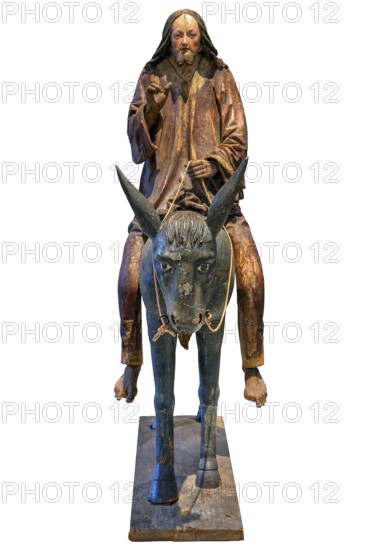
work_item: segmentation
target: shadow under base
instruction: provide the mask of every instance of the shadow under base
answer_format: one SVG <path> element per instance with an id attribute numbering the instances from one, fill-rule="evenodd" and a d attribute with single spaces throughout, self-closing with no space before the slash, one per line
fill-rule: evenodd
<path id="1" fill-rule="evenodd" d="M 140 416 L 131 519 L 129 537 L 130 541 L 194 541 L 211 540 L 216 541 L 243 540 L 243 529 L 224 425 L 222 417 L 217 417 L 217 460 L 222 483 L 217 489 L 200 489 L 194 484 L 199 461 L 200 437 L 201 424 L 195 420 L 195 416 L 174 416 L 175 470 L 180 500 L 171 505 L 153 505 L 148 500 L 155 464 L 155 431 L 150 428 L 155 417 Z"/>

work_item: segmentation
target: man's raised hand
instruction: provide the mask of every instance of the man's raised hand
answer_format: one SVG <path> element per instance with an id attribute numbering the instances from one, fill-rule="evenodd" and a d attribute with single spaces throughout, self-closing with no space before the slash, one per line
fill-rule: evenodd
<path id="1" fill-rule="evenodd" d="M 158 77 L 151 75 L 151 84 L 147 87 L 146 92 L 146 100 L 147 102 L 145 110 L 145 114 L 147 121 L 148 126 L 155 121 L 160 111 L 165 104 L 171 87 L 172 86 L 172 82 L 167 83 L 166 86 L 163 85 Z"/>

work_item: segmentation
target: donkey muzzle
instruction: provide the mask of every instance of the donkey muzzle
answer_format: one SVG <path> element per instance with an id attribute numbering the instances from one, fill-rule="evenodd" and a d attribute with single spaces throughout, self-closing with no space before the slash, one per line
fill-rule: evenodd
<path id="1" fill-rule="evenodd" d="M 204 316 L 201 312 L 197 312 L 194 318 L 188 318 L 179 311 L 175 311 L 174 313 L 170 315 L 170 319 L 171 323 L 176 331 L 176 332 L 181 333 L 191 333 L 195 332 L 200 329 L 202 325 L 204 320 Z"/>

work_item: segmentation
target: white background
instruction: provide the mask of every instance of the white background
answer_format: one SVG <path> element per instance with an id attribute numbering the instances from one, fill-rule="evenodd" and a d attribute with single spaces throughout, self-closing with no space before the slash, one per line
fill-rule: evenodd
<path id="1" fill-rule="evenodd" d="M 357 186 L 363 178 L 363 122 L 359 99 L 363 91 L 361 45 L 364 12 L 360 2 L 300 2 L 301 11 L 280 1 L 270 23 L 269 8 L 262 3 L 237 3 L 236 13 L 224 17 L 224 3 L 146 2 L 132 3 L 98 3 L 100 13 L 83 1 L 76 8 L 72 24 L 66 4 L 40 5 L 40 22 L 23 11 L 35 3 L 9 3 L 0 28 L 1 72 L 2 90 L 0 137 L 1 185 L 0 219 L 3 248 L 0 285 L 2 338 L 0 395 L 2 404 L 0 472 L 2 493 L 0 541 L 3 548 L 103 549 L 127 545 L 139 415 L 153 414 L 153 384 L 147 339 L 138 395 L 134 406 L 115 405 L 112 387 L 121 374 L 120 345 L 114 338 L 118 314 L 116 290 L 120 256 L 132 214 L 110 168 L 117 161 L 136 184 L 140 173 L 133 169 L 126 129 L 128 106 L 139 73 L 157 47 L 166 17 L 175 10 L 187 6 L 204 15 L 211 38 L 239 84 L 249 125 L 250 179 L 242 206 L 262 255 L 266 286 L 266 364 L 261 370 L 268 386 L 270 404 L 258 412 L 243 399 L 244 383 L 235 328 L 236 316 L 235 299 L 228 308 L 226 341 L 222 353 L 220 411 L 225 420 L 245 532 L 245 548 L 314 549 L 359 546 L 363 484 L 361 444 L 363 429 L 362 385 L 361 246 L 362 197 Z M 189 352 L 179 349 L 176 383 L 176 414 L 195 414 L 198 404 L 197 352 L 193 343 Z M 279 162 L 271 182 L 267 162 Z M 78 83 L 72 102 L 66 82 Z M 66 483 L 77 483 L 72 504 Z M 67 163 L 78 162 L 72 182 Z M 75 324 L 74 342 L 70 342 L 68 322 Z M 39 162 L 40 180 L 28 171 Z M 23 92 L 39 86 L 39 97 Z M 296 162 L 300 177 L 295 182 L 295 167 L 284 166 Z M 39 498 L 25 491 L 38 486 Z M 73 262 L 69 257 L 70 243 L 75 243 Z M 333 164 L 338 164 L 338 171 L 329 182 Z M 74 422 L 70 422 L 70 404 L 74 403 Z M 270 496 L 268 483 L 276 483 L 274 494 Z M 38 247 L 37 256 L 23 252 Z M 36 327 L 40 337 L 25 331 Z M 37 414 L 25 414 L 27 409 L 38 409 Z M 234 9 L 234 2 L 226 2 L 226 9 Z M 317 182 L 313 166 L 320 167 Z M 97 88 L 102 96 L 93 102 Z"/>

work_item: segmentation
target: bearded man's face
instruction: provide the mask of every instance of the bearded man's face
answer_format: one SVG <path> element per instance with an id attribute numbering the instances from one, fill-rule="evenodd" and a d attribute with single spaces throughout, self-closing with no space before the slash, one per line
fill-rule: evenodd
<path id="1" fill-rule="evenodd" d="M 178 65 L 186 64 L 191 65 L 194 61 L 195 58 L 201 47 L 199 26 L 193 17 L 187 14 L 183 14 L 173 22 L 171 36 L 171 50 L 175 58 Z"/>

